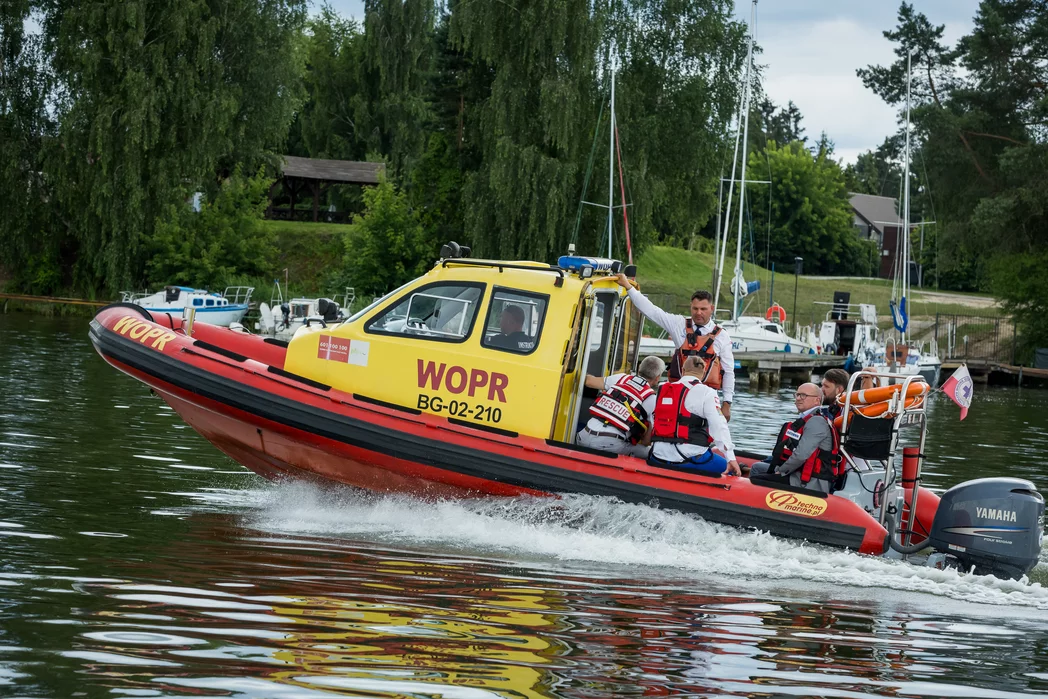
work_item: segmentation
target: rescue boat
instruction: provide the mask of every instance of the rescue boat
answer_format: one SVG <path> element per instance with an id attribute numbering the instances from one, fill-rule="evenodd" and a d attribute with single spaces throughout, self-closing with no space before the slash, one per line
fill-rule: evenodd
<path id="1" fill-rule="evenodd" d="M 308 479 L 382 492 L 410 493 L 423 499 L 587 493 L 697 514 L 706 520 L 876 555 L 908 555 L 929 545 L 941 550 L 938 562 L 970 563 L 1003 575 L 1022 575 L 1038 560 L 1029 540 L 1044 503 L 1032 484 L 1018 479 L 996 479 L 993 498 L 966 489 L 961 496 L 992 512 L 1011 512 L 1010 549 L 957 545 L 952 550 L 935 539 L 940 515 L 939 497 L 919 485 L 925 424 L 924 401 L 909 401 L 913 376 L 874 418 L 859 412 L 842 426 L 842 447 L 851 469 L 839 491 L 829 496 L 778 483 L 652 466 L 640 459 L 591 450 L 573 442 L 594 397 L 584 385 L 585 374 L 601 376 L 631 370 L 639 360 L 643 319 L 613 277 L 623 267 L 619 261 L 565 256 L 556 264 L 470 259 L 469 250 L 450 243 L 430 271 L 336 324 L 312 318 L 287 342 L 196 322 L 190 315 L 152 314 L 138 305 L 120 303 L 103 308 L 91 323 L 90 340 L 105 362 L 148 385 L 192 427 L 232 459 L 268 479 Z M 909 425 L 920 427 L 920 451 L 908 458 L 902 479 L 897 476 L 898 433 Z M 999 521 L 978 522 L 974 503 L 963 527 L 984 524 L 992 537 Z M 863 410 L 877 404 L 855 392 Z M 761 455 L 738 454 L 744 467 Z M 1016 520 L 1029 531 L 1014 533 Z"/>

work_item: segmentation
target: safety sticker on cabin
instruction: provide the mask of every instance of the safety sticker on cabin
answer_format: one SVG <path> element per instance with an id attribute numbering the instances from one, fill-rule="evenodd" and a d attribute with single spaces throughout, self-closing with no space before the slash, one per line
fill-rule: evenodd
<path id="1" fill-rule="evenodd" d="M 317 358 L 326 360 L 346 363 L 359 366 L 367 366 L 369 357 L 370 343 L 366 341 L 344 339 L 321 333 L 319 340 Z"/>
<path id="2" fill-rule="evenodd" d="M 827 503 L 825 499 L 786 491 L 774 490 L 766 496 L 766 504 L 771 508 L 777 510 L 808 517 L 819 517 L 827 508 Z"/>

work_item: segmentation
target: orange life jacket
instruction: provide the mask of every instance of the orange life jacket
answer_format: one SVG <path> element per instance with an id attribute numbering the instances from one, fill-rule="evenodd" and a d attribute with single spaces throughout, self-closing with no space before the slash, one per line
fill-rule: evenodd
<path id="1" fill-rule="evenodd" d="M 830 423 L 830 431 L 833 445 L 830 451 L 817 448 L 801 467 L 800 476 L 802 483 L 807 483 L 813 478 L 834 482 L 844 471 L 844 463 L 839 451 L 839 442 L 837 432 Z M 788 460 L 799 443 L 807 422 L 814 417 L 830 420 L 818 409 L 805 416 L 784 424 L 780 431 L 770 462 L 771 467 L 769 472 L 774 472 L 777 468 Z"/>
<path id="2" fill-rule="evenodd" d="M 637 443 L 644 435 L 648 427 L 649 416 L 643 405 L 644 401 L 655 394 L 649 383 L 643 377 L 628 374 L 623 376 L 609 388 L 601 392 L 589 410 L 590 415 L 625 433 L 632 443 Z"/>
<path id="3" fill-rule="evenodd" d="M 675 353 L 669 369 L 668 375 L 671 382 L 679 380 L 682 375 L 682 367 L 687 356 L 698 355 L 706 361 L 705 373 L 701 378 L 702 383 L 715 390 L 722 388 L 723 371 L 720 359 L 714 348 L 715 337 L 723 330 L 719 325 L 715 325 L 713 331 L 704 337 L 699 334 L 690 317 L 686 321 L 686 334 L 685 341 Z"/>
<path id="4" fill-rule="evenodd" d="M 707 448 L 714 442 L 709 433 L 708 421 L 704 417 L 692 414 L 685 406 L 687 395 L 696 384 L 677 381 L 664 384 L 660 387 L 656 402 L 653 421 L 652 443 L 663 442 L 674 444 L 687 443 Z"/>

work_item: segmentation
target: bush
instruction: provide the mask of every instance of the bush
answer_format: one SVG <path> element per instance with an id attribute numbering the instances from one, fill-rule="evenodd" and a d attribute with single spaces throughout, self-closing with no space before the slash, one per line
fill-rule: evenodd
<path id="1" fill-rule="evenodd" d="M 223 184 L 213 201 L 205 202 L 198 213 L 186 205 L 171 207 L 163 218 L 157 222 L 156 231 L 150 246 L 150 258 L 147 264 L 147 275 L 153 284 L 178 284 L 202 288 L 216 288 L 225 284 L 236 275 L 267 275 L 271 272 L 276 251 L 272 232 L 261 224 L 267 204 L 267 193 L 272 181 L 261 171 L 253 177 L 244 177 L 238 167 L 231 177 Z"/>
<path id="2" fill-rule="evenodd" d="M 343 283 L 364 292 L 378 294 L 398 287 L 423 273 L 435 252 L 425 249 L 426 241 L 418 214 L 410 207 L 406 196 L 390 182 L 383 182 L 364 191 L 365 213 L 354 217 L 352 226 L 345 235 L 344 278 Z"/>

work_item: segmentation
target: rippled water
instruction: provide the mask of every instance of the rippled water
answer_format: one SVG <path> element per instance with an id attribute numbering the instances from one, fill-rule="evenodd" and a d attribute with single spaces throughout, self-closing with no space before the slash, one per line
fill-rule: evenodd
<path id="1" fill-rule="evenodd" d="M 0 315 L 0 697 L 407 697 L 802 696 L 1011 697 L 1048 696 L 1048 589 L 1045 563 L 1024 583 L 920 568 L 704 523 L 696 518 L 590 497 L 426 503 L 295 485 L 270 486 L 219 454 L 139 384 L 107 367 L 88 346 L 85 321 Z M 1042 459 L 1048 452 L 1048 392 L 977 389 L 976 404 L 964 424 L 947 401 L 934 404 L 927 481 L 937 488 L 980 475 L 1023 474 L 1048 491 Z M 741 446 L 763 450 L 791 408 L 790 391 L 741 396 L 734 406 L 733 432 Z"/>

